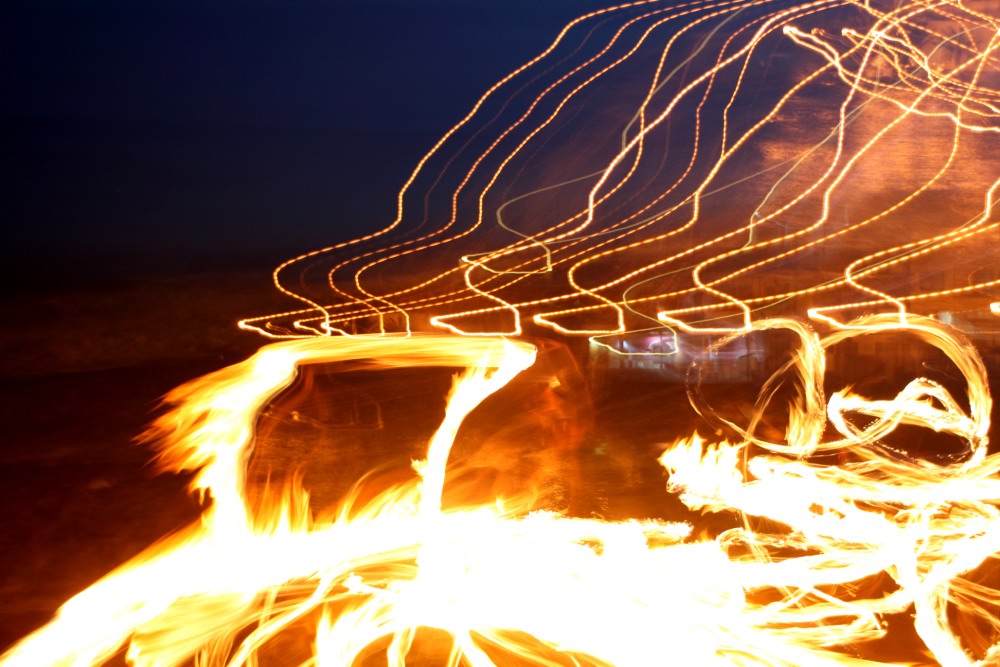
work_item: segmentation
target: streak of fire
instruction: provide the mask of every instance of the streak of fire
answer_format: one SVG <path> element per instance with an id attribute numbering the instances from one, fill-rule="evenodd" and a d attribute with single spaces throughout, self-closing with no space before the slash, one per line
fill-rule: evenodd
<path id="1" fill-rule="evenodd" d="M 993 665 L 1000 654 L 995 558 L 1000 549 L 1000 456 L 988 450 L 992 402 L 979 345 L 996 343 L 995 151 L 1000 33 L 995 3 L 725 0 L 678 3 L 647 0 L 595 12 L 569 24 L 547 50 L 491 88 L 418 165 L 400 193 L 397 217 L 379 233 L 294 258 L 275 269 L 275 285 L 303 308 L 241 323 L 277 341 L 246 361 L 176 389 L 168 399 L 176 407 L 149 432 L 164 470 L 190 472 L 205 509 L 199 523 L 165 540 L 66 603 L 54 620 L 0 657 L 2 665 L 96 665 L 122 652 L 134 665 L 254 665 L 281 653 L 288 630 L 310 628 L 306 664 L 341 665 L 382 658 L 394 666 L 440 645 L 443 664 L 647 665 L 666 656 L 685 664 L 808 665 L 933 661 L 947 665 Z M 535 346 L 515 338 L 529 330 L 585 335 L 608 355 L 665 366 L 697 337 L 710 338 L 690 377 L 692 397 L 706 398 L 711 359 L 747 337 L 778 331 L 789 337 L 788 360 L 762 381 L 756 405 L 741 419 L 702 408 L 720 437 L 689 435 L 669 444 L 658 458 L 671 493 L 691 512 L 735 520 L 696 536 L 691 524 L 658 518 L 616 520 L 570 512 L 559 485 L 586 486 L 573 461 L 592 429 L 586 391 L 565 391 L 584 376 L 572 363 L 538 369 Z M 319 374 L 294 387 L 299 366 L 432 377 L 441 367 L 462 368 L 443 402 L 418 392 L 399 441 L 411 462 L 332 490 L 319 502 L 305 490 L 306 469 L 271 485 L 262 438 L 291 440 L 298 425 L 336 431 L 362 453 L 367 430 L 390 431 L 385 384 L 355 386 L 332 421 L 300 410 Z M 877 336 L 913 336 L 933 350 L 947 380 L 921 373 L 883 397 L 828 385 L 828 350 Z M 950 444 L 931 457 L 906 442 L 914 431 L 932 431 Z M 903 651 L 891 642 L 907 614 L 913 618 Z M 433 326 L 462 336 L 414 335 Z M 747 374 L 761 366 L 746 343 Z M 658 347 L 634 345 L 652 330 Z M 303 288 L 287 287 L 296 268 Z"/>

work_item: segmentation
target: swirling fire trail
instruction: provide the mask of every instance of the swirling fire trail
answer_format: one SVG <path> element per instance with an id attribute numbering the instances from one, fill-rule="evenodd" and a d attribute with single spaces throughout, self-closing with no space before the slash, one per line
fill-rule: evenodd
<path id="1" fill-rule="evenodd" d="M 997 354 L 1000 241 L 993 210 L 1000 182 L 994 158 L 1000 113 L 1000 4 L 985 1 L 779 0 L 642 1 L 596 11 L 571 22 L 543 52 L 493 86 L 420 161 L 399 193 L 396 217 L 381 231 L 288 260 L 274 271 L 277 288 L 300 303 L 296 310 L 244 320 L 240 325 L 275 340 L 250 359 L 182 386 L 167 396 L 172 408 L 147 433 L 163 470 L 190 472 L 205 509 L 199 523 L 156 544 L 66 603 L 52 621 L 0 656 L 2 666 L 97 665 L 122 655 L 133 666 L 282 664 L 281 637 L 308 632 L 311 656 L 302 665 L 413 664 L 433 658 L 446 665 L 649 665 L 1000 664 L 1000 454 L 990 451 L 989 365 Z M 752 342 L 771 335 L 786 342 L 784 361 L 767 370 L 754 411 L 740 420 L 715 414 L 718 437 L 689 436 L 666 446 L 659 457 L 668 488 L 690 511 L 735 520 L 719 531 L 661 519 L 609 520 L 547 508 L 526 486 L 485 500 L 456 496 L 464 466 L 450 454 L 466 418 L 530 370 L 540 352 L 518 335 L 552 333 L 589 336 L 592 365 L 654 361 L 660 370 L 691 365 L 690 349 L 702 346 L 691 390 L 731 346 L 744 345 L 743 363 L 756 364 Z M 248 478 L 262 412 L 293 384 L 301 366 L 366 369 L 458 368 L 443 416 L 408 478 L 367 495 L 358 488 L 333 508 L 316 508 L 297 480 L 253 494 Z M 947 382 L 919 369 L 887 398 L 830 385 L 829 352 L 882 338 L 916 340 L 948 367 Z M 949 446 L 931 456 L 906 447 L 913 433 L 930 431 Z M 888 641 L 901 618 L 912 627 L 902 642 Z M 561 415 L 552 433 L 570 433 L 572 415 Z M 783 429 L 773 426 L 775 407 L 786 400 Z"/>

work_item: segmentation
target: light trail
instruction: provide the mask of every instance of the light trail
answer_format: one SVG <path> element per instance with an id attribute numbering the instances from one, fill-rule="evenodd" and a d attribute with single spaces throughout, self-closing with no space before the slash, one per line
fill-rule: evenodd
<path id="1" fill-rule="evenodd" d="M 378 232 L 292 258 L 273 272 L 278 290 L 300 302 L 297 310 L 246 319 L 240 326 L 275 340 L 249 360 L 182 386 L 167 396 L 172 408 L 147 434 L 164 470 L 190 473 L 204 508 L 200 522 L 152 547 L 67 602 L 52 621 L 0 656 L 2 667 L 102 664 L 117 655 L 137 666 L 258 667 L 286 634 L 309 632 L 312 655 L 300 665 L 412 664 L 422 645 L 437 644 L 444 665 L 755 665 L 996 664 L 1000 657 L 1000 588 L 995 574 L 1000 545 L 1000 455 L 989 448 L 992 402 L 981 347 L 995 344 L 1000 286 L 1000 237 L 994 213 L 1000 100 L 1000 5 L 993 1 L 699 0 L 685 3 L 651 0 L 609 7 L 572 21 L 543 52 L 490 88 L 419 162 L 399 192 L 396 217 Z M 691 512 L 736 518 L 739 525 L 714 532 L 660 519 L 613 521 L 539 509 L 526 488 L 479 503 L 446 500 L 462 466 L 450 451 L 468 415 L 535 364 L 535 346 L 509 338 L 526 332 L 589 336 L 595 348 L 623 356 L 682 358 L 682 347 L 707 338 L 705 358 L 767 333 L 792 341 L 787 359 L 762 383 L 754 409 L 741 420 L 717 413 L 730 438 L 691 434 L 665 446 L 659 458 L 668 488 Z M 297 479 L 252 500 L 247 477 L 261 414 L 309 363 L 373 369 L 459 367 L 441 419 L 407 481 L 387 484 L 374 498 L 362 497 L 360 484 L 334 508 L 316 509 Z M 829 353 L 881 337 L 916 340 L 948 363 L 948 382 L 918 374 L 884 398 L 830 385 Z M 933 431 L 952 445 L 942 456 L 921 458 L 905 448 L 912 431 Z M 903 616 L 911 632 L 902 648 L 884 640 Z M 656 349 L 626 349 L 627 337 L 656 339 Z M 551 399 L 558 377 L 537 388 L 539 406 Z M 767 421 L 776 409 L 786 420 L 784 432 Z"/>
<path id="2" fill-rule="evenodd" d="M 977 240 L 959 241 L 996 182 L 989 157 L 998 128 L 997 18 L 991 3 L 917 2 L 901 5 L 824 0 L 800 4 L 762 0 L 749 2 L 636 3 L 603 10 L 571 22 L 549 49 L 490 89 L 461 122 L 423 158 L 400 194 L 397 219 L 377 234 L 295 258 L 275 272 L 278 284 L 302 262 L 328 267 L 328 280 L 297 296 L 312 308 L 245 320 L 242 326 L 276 338 L 370 331 L 406 333 L 436 326 L 458 334 L 520 334 L 526 322 L 571 335 L 626 333 L 658 321 L 697 330 L 699 315 L 713 314 L 712 333 L 749 329 L 756 304 L 772 304 L 766 316 L 810 314 L 844 324 L 827 313 L 864 314 L 851 305 L 877 299 L 901 315 L 919 301 L 919 313 L 970 309 L 975 297 L 985 315 L 996 296 L 996 252 L 973 259 L 969 248 L 994 234 L 991 198 L 978 224 L 988 225 Z M 939 274 L 938 283 L 889 292 L 879 287 L 878 279 L 904 267 L 910 272 Z M 408 200 L 441 161 L 446 168 L 434 177 L 416 235 L 409 234 Z M 959 271 L 937 272 L 935 263 L 959 259 L 979 273 L 978 290 L 953 282 Z M 480 116 L 513 120 L 492 137 L 475 127 Z M 925 251 L 874 267 L 873 262 L 918 245 Z M 577 56 L 554 70 L 550 65 L 572 48 Z"/>

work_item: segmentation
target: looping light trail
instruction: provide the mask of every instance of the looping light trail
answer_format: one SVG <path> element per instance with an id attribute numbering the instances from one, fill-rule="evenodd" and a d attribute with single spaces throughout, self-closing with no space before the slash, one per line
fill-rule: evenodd
<path id="1" fill-rule="evenodd" d="M 251 358 L 178 388 L 148 435 L 163 470 L 188 472 L 204 507 L 200 522 L 162 541 L 67 602 L 52 621 L 0 656 L 1 667 L 97 665 L 123 653 L 132 666 L 258 667 L 286 634 L 309 631 L 312 656 L 300 665 L 407 664 L 422 645 L 438 642 L 447 667 L 506 665 L 847 665 L 912 664 L 914 649 L 930 664 L 985 667 L 1000 662 L 1000 454 L 990 450 L 989 371 L 976 345 L 995 344 L 1000 312 L 1000 238 L 995 213 L 1000 96 L 1000 8 L 994 0 L 812 0 L 649 0 L 607 8 L 572 21 L 543 52 L 490 88 L 419 162 L 399 192 L 396 217 L 380 230 L 291 259 L 273 272 L 277 289 L 298 301 L 298 310 L 245 319 L 240 326 L 275 340 Z M 742 420 L 714 415 L 732 437 L 690 435 L 665 446 L 658 460 L 670 491 L 692 512 L 733 517 L 738 525 L 711 533 L 680 521 L 576 517 L 535 507 L 525 491 L 474 503 L 446 501 L 454 476 L 451 448 L 467 416 L 534 364 L 536 347 L 510 338 L 526 332 L 589 336 L 595 348 L 621 355 L 676 356 L 685 340 L 709 338 L 707 358 L 758 335 L 779 334 L 793 342 L 790 357 L 761 387 L 755 409 Z M 254 504 L 246 482 L 260 415 L 308 364 L 362 364 L 373 368 L 459 367 L 443 416 L 407 482 L 389 484 L 374 498 L 349 495 L 331 512 L 318 512 L 296 478 Z M 887 398 L 830 385 L 829 352 L 882 336 L 910 337 L 947 361 L 950 381 L 916 374 Z M 933 431 L 952 445 L 941 457 L 920 457 L 899 443 L 915 430 Z M 869 647 L 893 644 L 890 620 L 911 617 L 908 653 L 874 657 Z M 776 409 L 788 418 L 783 432 L 766 421 Z M 624 344 L 643 336 L 656 342 L 639 351 Z"/>

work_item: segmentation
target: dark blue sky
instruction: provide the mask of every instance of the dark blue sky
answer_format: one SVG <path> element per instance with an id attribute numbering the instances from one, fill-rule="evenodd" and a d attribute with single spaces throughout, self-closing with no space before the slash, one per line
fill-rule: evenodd
<path id="1" fill-rule="evenodd" d="M 0 9 L 0 54 L 3 62 L 4 190 L 5 263 L 16 271 L 182 270 L 233 263 L 265 262 L 374 229 L 392 218 L 395 191 L 420 154 L 463 113 L 488 85 L 542 49 L 566 21 L 603 3 L 574 0 L 333 0 L 323 1 L 123 0 L 13 0 Z"/>

